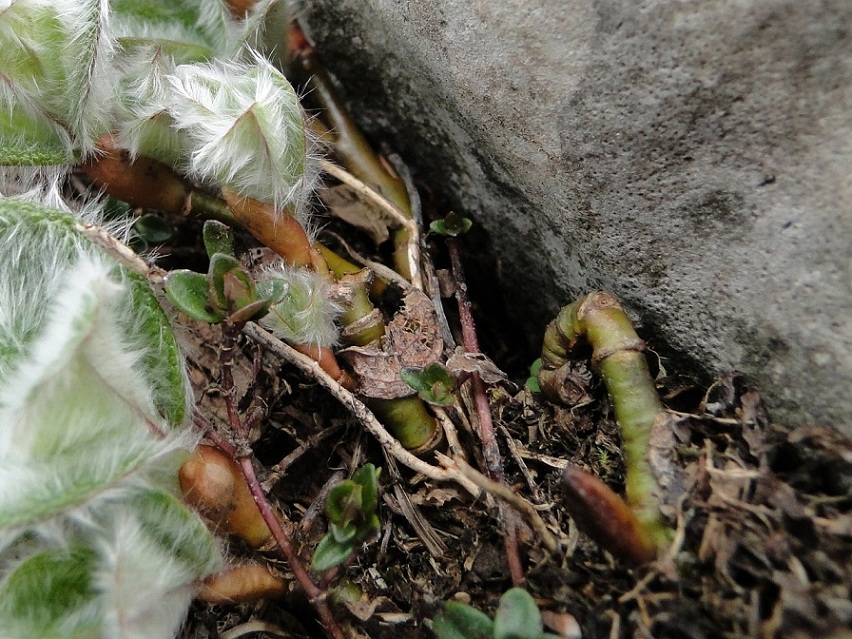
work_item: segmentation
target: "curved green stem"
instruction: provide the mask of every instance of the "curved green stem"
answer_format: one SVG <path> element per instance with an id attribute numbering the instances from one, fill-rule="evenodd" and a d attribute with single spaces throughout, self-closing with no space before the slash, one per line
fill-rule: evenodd
<path id="1" fill-rule="evenodd" d="M 327 135 L 338 158 L 351 173 L 385 197 L 407 215 L 412 216 L 411 203 L 404 183 L 378 156 L 355 123 L 315 50 L 298 24 L 293 22 L 289 36 L 289 45 L 291 49 L 291 60 L 290 71 L 308 87 L 307 97 L 321 110 L 321 115 L 329 127 Z M 393 233 L 392 239 L 394 247 L 394 265 L 397 271 L 407 279 L 412 279 L 407 257 L 408 245 L 410 239 L 409 230 L 399 227 Z"/>
<path id="2" fill-rule="evenodd" d="M 662 520 L 659 497 L 660 488 L 648 457 L 649 442 L 655 422 L 663 412 L 663 406 L 655 388 L 642 352 L 645 347 L 617 300 L 609 293 L 595 292 L 563 308 L 546 330 L 542 352 L 542 370 L 538 377 L 543 392 L 550 397 L 558 396 L 558 389 L 553 387 L 553 371 L 564 365 L 585 344 L 592 348 L 592 363 L 605 382 L 620 431 L 627 475 L 626 488 L 628 502 L 644 530 L 659 548 L 668 542 L 671 533 Z"/>

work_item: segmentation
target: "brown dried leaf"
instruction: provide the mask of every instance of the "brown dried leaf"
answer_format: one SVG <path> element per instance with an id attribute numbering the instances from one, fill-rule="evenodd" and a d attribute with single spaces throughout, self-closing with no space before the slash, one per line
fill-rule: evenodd
<path id="1" fill-rule="evenodd" d="M 495 384 L 507 379 L 506 374 L 501 370 L 485 355 L 481 353 L 473 353 L 465 352 L 462 347 L 457 347 L 454 353 L 447 361 L 446 366 L 452 373 L 457 374 L 461 372 L 470 373 L 478 373 L 485 384 Z"/>
<path id="2" fill-rule="evenodd" d="M 369 620 L 377 611 L 380 607 L 383 611 L 396 612 L 400 610 L 391 599 L 383 596 L 379 596 L 371 599 L 366 595 L 362 595 L 360 599 L 354 602 L 348 601 L 343 602 L 350 613 L 363 622 Z"/>
<path id="3" fill-rule="evenodd" d="M 392 399 L 414 395 L 415 391 L 399 378 L 402 367 L 413 367 L 424 368 L 440 360 L 443 352 L 443 342 L 434 309 L 428 297 L 419 290 L 413 289 L 405 296 L 403 307 L 387 326 L 381 345 L 371 344 L 365 347 L 350 347 L 338 353 L 352 366 L 360 381 L 359 392 L 365 396 L 378 399 Z"/>
<path id="4" fill-rule="evenodd" d="M 673 460 L 676 443 L 682 443 L 688 438 L 688 434 L 683 431 L 685 420 L 663 410 L 657 417 L 652 427 L 648 443 L 648 457 L 650 464 L 661 490 L 659 497 L 661 504 L 672 507 L 676 504 L 686 489 L 686 478 L 682 468 Z"/>
<path id="5" fill-rule="evenodd" d="M 369 205 L 360 199 L 349 186 L 341 184 L 330 188 L 324 189 L 319 192 L 320 197 L 332 214 L 347 223 L 363 231 L 377 244 L 381 244 L 389 238 L 388 217 L 376 208 Z"/>
<path id="6" fill-rule="evenodd" d="M 416 505 L 438 507 L 442 507 L 447 503 L 453 500 L 462 501 L 462 496 L 459 490 L 455 488 L 438 487 L 425 490 L 421 490 L 411 495 L 411 501 Z"/>

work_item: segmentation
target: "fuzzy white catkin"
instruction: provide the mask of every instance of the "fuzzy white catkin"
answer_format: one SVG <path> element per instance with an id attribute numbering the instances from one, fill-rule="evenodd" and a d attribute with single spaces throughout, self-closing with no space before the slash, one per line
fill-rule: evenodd
<path id="1" fill-rule="evenodd" d="M 245 61 L 219 60 L 207 64 L 180 65 L 170 77 L 171 87 L 168 110 L 176 130 L 185 136 L 191 149 L 188 171 L 200 179 L 217 182 L 241 194 L 272 203 L 278 210 L 287 207 L 299 211 L 310 194 L 315 173 L 311 166 L 313 143 L 305 128 L 303 113 L 295 92 L 285 77 L 260 55 L 249 52 Z"/>
<path id="2" fill-rule="evenodd" d="M 109 30 L 109 0 L 1 0 L 0 5 L 0 66 L 3 70 L 4 80 L 0 85 L 0 106 L 41 131 L 37 137 L 53 130 L 57 138 L 65 142 L 70 157 L 74 150 L 85 154 L 93 150 L 96 137 L 109 128 L 109 110 L 115 84 L 112 62 L 115 45 Z"/>
<path id="3" fill-rule="evenodd" d="M 332 287 L 324 277 L 312 270 L 291 268 L 283 265 L 270 268 L 264 273 L 264 277 L 282 279 L 287 283 L 288 288 L 283 300 L 272 306 L 268 314 L 261 318 L 260 323 L 282 339 L 291 343 L 323 346 L 327 347 L 336 344 L 339 334 L 335 321 L 342 311 L 342 307 L 332 297 Z"/>
<path id="4" fill-rule="evenodd" d="M 212 536 L 195 514 L 177 499 L 177 470 L 198 436 L 170 420 L 153 377 L 174 377 L 180 361 L 161 357 L 164 335 L 171 333 L 163 315 L 151 315 L 137 281 L 74 231 L 75 217 L 20 198 L 0 198 L 0 501 L 0 639 L 44 639 L 48 637 L 121 637 L 145 639 L 171 639 L 185 616 L 195 582 L 219 567 L 222 557 Z M 177 370 L 176 397 L 183 402 L 182 375 Z"/>

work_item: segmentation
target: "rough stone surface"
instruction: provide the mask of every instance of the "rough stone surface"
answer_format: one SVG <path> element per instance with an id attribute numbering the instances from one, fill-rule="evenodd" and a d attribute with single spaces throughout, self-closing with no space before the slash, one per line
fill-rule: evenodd
<path id="1" fill-rule="evenodd" d="M 846 0 L 641 1 L 637 0 L 309 0 L 301 7 L 309 29 L 367 131 L 390 142 L 418 172 L 485 228 L 501 263 L 504 288 L 518 315 L 536 333 L 560 306 L 592 288 L 606 288 L 618 296 L 642 324 L 642 335 L 703 366 L 708 373 L 738 369 L 762 392 L 775 418 L 790 424 L 833 423 L 852 433 L 852 180 L 852 4 Z"/>

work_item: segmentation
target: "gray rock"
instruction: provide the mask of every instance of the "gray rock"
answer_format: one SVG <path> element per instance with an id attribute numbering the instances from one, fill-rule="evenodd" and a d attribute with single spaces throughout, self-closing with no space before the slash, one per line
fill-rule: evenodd
<path id="1" fill-rule="evenodd" d="M 559 307 L 591 289 L 605 288 L 619 297 L 641 324 L 640 334 L 701 366 L 707 374 L 738 369 L 764 395 L 776 419 L 788 424 L 833 423 L 852 435 L 852 134 L 852 3 L 845 1 L 758 0 L 685 2 L 670 0 L 428 0 L 312 0 L 301 9 L 328 67 L 338 76 L 355 113 L 369 133 L 389 141 L 417 171 L 486 229 L 500 261 L 505 295 L 528 330 L 538 333 Z"/>

